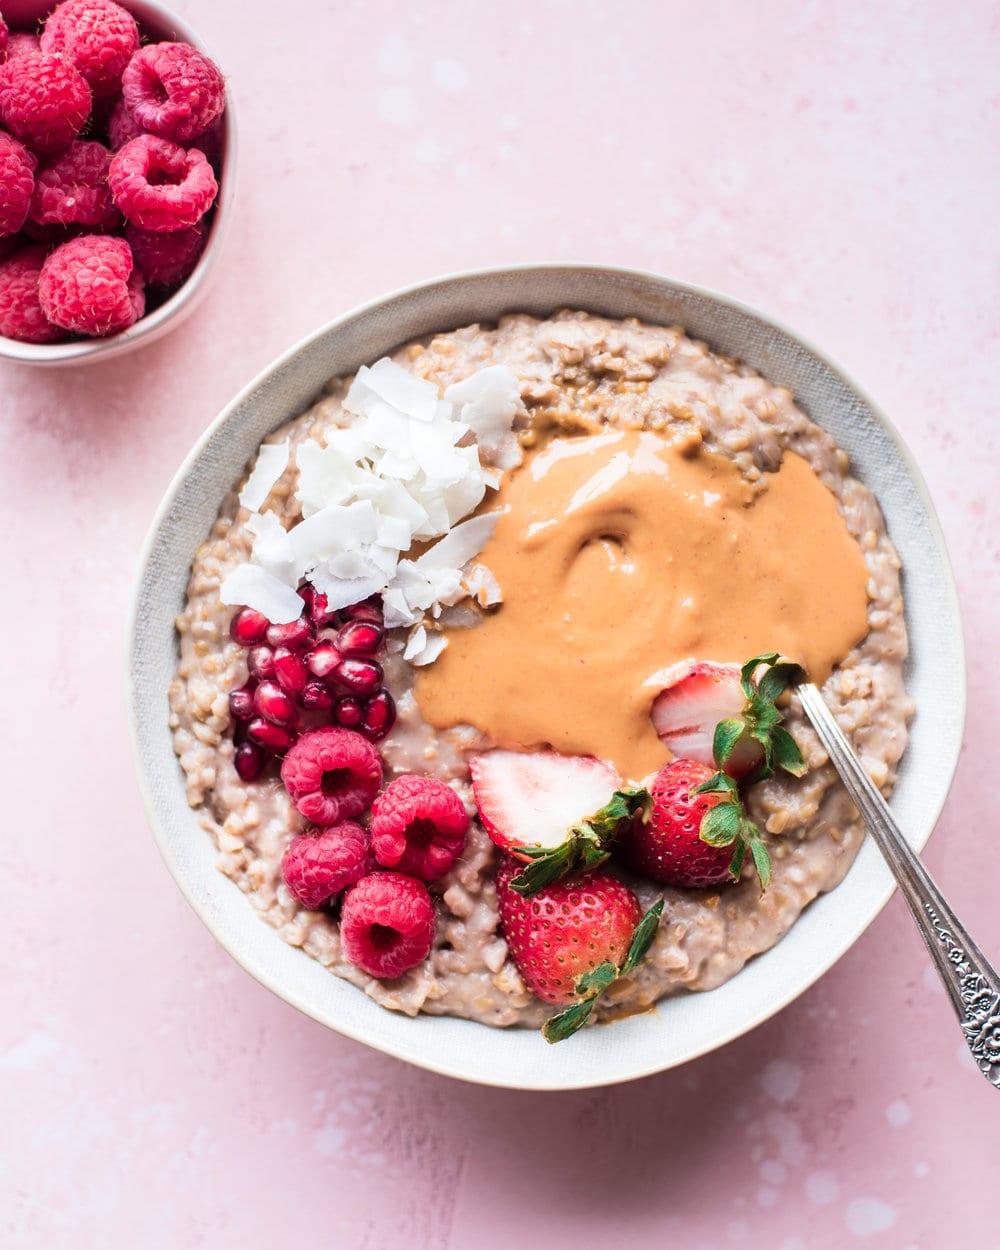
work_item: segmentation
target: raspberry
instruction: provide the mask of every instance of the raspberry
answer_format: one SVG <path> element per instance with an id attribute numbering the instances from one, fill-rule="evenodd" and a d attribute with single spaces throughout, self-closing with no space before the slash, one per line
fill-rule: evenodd
<path id="1" fill-rule="evenodd" d="M 0 62 L 5 58 L 9 40 L 9 30 L 1 14 L 0 16 Z"/>
<path id="2" fill-rule="evenodd" d="M 112 202 L 106 178 L 112 155 L 104 145 L 90 141 L 74 141 L 65 151 L 42 167 L 36 176 L 30 211 L 31 220 L 38 225 L 79 225 L 96 228 L 104 234 L 115 230 L 120 223 L 120 215 Z"/>
<path id="3" fill-rule="evenodd" d="M 318 825 L 331 826 L 360 815 L 370 804 L 381 784 L 382 771 L 379 753 L 365 737 L 353 731 L 337 728 L 323 728 L 302 734 L 289 750 L 281 766 L 281 778 L 299 812 Z"/>
<path id="4" fill-rule="evenodd" d="M 90 87 L 95 98 L 113 95 L 119 91 L 124 69 L 139 46 L 139 31 L 133 16 L 111 0 L 63 0 L 47 18 L 40 39 L 42 51 L 60 54 L 80 71 Z"/>
<path id="5" fill-rule="evenodd" d="M 59 246 L 45 259 L 39 279 L 39 296 L 43 313 L 54 324 L 78 333 L 96 336 L 127 328 L 142 315 L 144 304 L 141 273 L 134 268 L 130 249 L 123 239 L 100 235 L 84 235 Z"/>
<path id="6" fill-rule="evenodd" d="M 374 977 L 389 979 L 397 977 L 423 961 L 430 952 L 435 932 L 434 906 L 426 887 L 420 880 L 396 872 L 382 872 L 366 876 L 345 895 L 342 909 L 340 933 L 344 953 L 351 962 Z"/>
<path id="7" fill-rule="evenodd" d="M 29 52 L 36 52 L 40 50 L 40 42 L 38 36 L 32 33 L 19 31 L 10 33 L 7 45 L 7 61 L 12 60 Z"/>
<path id="8" fill-rule="evenodd" d="M 36 160 L 33 154 L 12 136 L 0 131 L 0 237 L 16 233 L 24 223 L 31 200 Z"/>
<path id="9" fill-rule="evenodd" d="M 371 822 L 373 849 L 379 863 L 429 882 L 444 876 L 463 849 L 469 822 L 464 806 L 455 792 L 442 782 L 431 778 L 407 775 L 394 779 L 373 804 Z"/>
<path id="10" fill-rule="evenodd" d="M 218 188 L 214 175 L 203 153 L 196 148 L 186 150 L 174 142 L 151 135 L 141 135 L 125 144 L 112 158 L 108 178 L 114 202 L 130 222 L 151 231 L 174 231 L 196 224 L 214 201 Z"/>
<path id="11" fill-rule="evenodd" d="M 34 343 L 51 343 L 64 337 L 61 330 L 48 322 L 40 306 L 38 287 L 39 274 L 45 259 L 45 250 L 40 247 L 27 247 L 0 264 L 0 334 L 12 339 Z"/>
<path id="12" fill-rule="evenodd" d="M 0 66 L 0 118 L 9 131 L 41 153 L 52 153 L 64 148 L 78 135 L 90 112 L 92 94 L 82 75 L 62 57 L 39 51 L 26 53 Z"/>
<path id="13" fill-rule="evenodd" d="M 149 285 L 176 286 L 189 276 L 196 264 L 204 247 L 207 231 L 203 222 L 199 222 L 185 229 L 171 232 L 152 232 L 130 224 L 126 227 L 125 236 L 132 250 L 134 259 Z"/>
<path id="14" fill-rule="evenodd" d="M 223 112 L 225 105 L 225 85 L 221 72 L 211 60 L 187 44 L 164 42 L 146 46 L 132 56 L 122 76 L 122 91 L 126 106 L 143 128 L 153 134 L 178 141 L 188 141 L 203 133 Z"/>
<path id="15" fill-rule="evenodd" d="M 366 836 L 362 827 L 352 822 L 345 822 L 331 828 L 320 829 L 294 837 L 282 857 L 281 866 L 284 882 L 292 896 L 307 909 L 318 909 L 343 889 L 358 882 L 368 870 Z"/>
<path id="16" fill-rule="evenodd" d="M 126 143 L 144 133 L 143 129 L 128 110 L 123 99 L 119 99 L 115 104 L 108 121 L 108 131 L 109 145 L 112 151 L 117 151 Z"/>

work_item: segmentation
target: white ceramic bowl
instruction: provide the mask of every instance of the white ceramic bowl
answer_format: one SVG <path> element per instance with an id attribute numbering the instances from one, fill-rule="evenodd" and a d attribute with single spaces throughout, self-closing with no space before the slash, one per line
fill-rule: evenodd
<path id="1" fill-rule="evenodd" d="M 328 378 L 356 370 L 412 338 L 517 311 L 546 314 L 563 306 L 687 327 L 688 333 L 746 361 L 772 381 L 789 387 L 805 410 L 849 452 L 856 473 L 878 496 L 902 560 L 911 650 L 906 683 L 919 708 L 891 807 L 916 848 L 923 847 L 940 813 L 959 754 L 964 718 L 964 652 L 957 600 L 942 535 L 918 468 L 887 419 L 833 364 L 791 332 L 742 304 L 707 291 L 642 272 L 583 266 L 533 266 L 462 274 L 404 289 L 338 318 L 298 344 L 245 388 L 207 431 L 179 471 L 154 521 L 143 558 L 134 606 L 130 679 L 132 730 L 140 780 L 153 829 L 167 864 L 192 906 L 225 948 L 261 983 L 320 1022 L 364 1043 L 429 1069 L 477 1082 L 520 1088 L 576 1088 L 619 1082 L 680 1064 L 747 1032 L 797 996 L 841 956 L 874 918 L 892 893 L 891 877 L 869 839 L 840 887 L 811 904 L 784 939 L 717 990 L 665 1000 L 655 1012 L 588 1030 L 553 1048 L 532 1030 L 497 1030 L 455 1018 L 405 1017 L 389 1012 L 285 942 L 257 914 L 238 888 L 215 868 L 216 849 L 188 805 L 168 726 L 167 690 L 178 660 L 173 620 L 183 604 L 192 557 L 210 529 L 219 505 L 266 434 L 307 407 Z"/>
<path id="2" fill-rule="evenodd" d="M 123 332 L 105 337 L 50 344 L 30 344 L 0 336 L 0 357 L 26 364 L 55 366 L 83 364 L 117 357 L 158 339 L 177 326 L 194 310 L 206 291 L 231 214 L 235 183 L 236 137 L 231 95 L 227 92 L 220 159 L 219 188 L 207 242 L 195 268 L 182 285 L 157 307 Z M 188 43 L 206 55 L 212 55 L 193 30 L 167 7 L 151 0 L 118 0 L 137 20 L 144 42 L 176 41 Z M 12 30 L 34 29 L 55 6 L 57 0 L 4 0 L 2 7 L 4 18 Z"/>

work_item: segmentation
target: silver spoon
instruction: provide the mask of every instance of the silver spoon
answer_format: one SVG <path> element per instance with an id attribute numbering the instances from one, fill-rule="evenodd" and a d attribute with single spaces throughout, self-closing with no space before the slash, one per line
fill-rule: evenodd
<path id="1" fill-rule="evenodd" d="M 864 770 L 814 683 L 800 682 L 797 687 L 804 710 L 897 881 L 951 999 L 977 1067 L 995 1087 L 1000 1088 L 1000 977 L 964 928 L 896 824 L 885 799 Z"/>

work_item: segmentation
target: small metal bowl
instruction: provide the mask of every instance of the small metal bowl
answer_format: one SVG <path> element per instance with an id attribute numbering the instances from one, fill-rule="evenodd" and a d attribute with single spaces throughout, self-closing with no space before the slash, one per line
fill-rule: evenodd
<path id="1" fill-rule="evenodd" d="M 179 288 L 158 306 L 122 332 L 105 337 L 48 344 L 31 344 L 0 336 L 0 358 L 35 365 L 71 365 L 107 360 L 159 339 L 192 312 L 206 291 L 231 214 L 235 179 L 236 138 L 231 97 L 228 92 L 223 119 L 222 146 L 219 158 L 219 188 L 206 244 L 194 270 Z M 197 34 L 180 18 L 164 5 L 146 0 L 118 0 L 136 19 L 145 42 L 171 40 L 188 43 L 207 55 L 212 55 Z M 3 7 L 4 18 L 12 30 L 35 30 L 55 6 L 57 0 L 5 0 Z"/>

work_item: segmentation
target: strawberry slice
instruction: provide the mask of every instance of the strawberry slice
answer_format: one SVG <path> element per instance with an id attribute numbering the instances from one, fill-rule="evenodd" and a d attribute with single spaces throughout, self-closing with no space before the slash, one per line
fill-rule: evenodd
<path id="1" fill-rule="evenodd" d="M 741 667 L 691 659 L 665 669 L 657 677 L 667 686 L 654 700 L 651 716 L 658 735 L 675 757 L 717 767 L 735 780 L 751 782 L 770 777 L 777 766 L 798 777 L 805 767 L 795 742 L 781 724 L 783 718 L 775 702 L 802 675 L 799 666 L 773 652 L 751 658 Z"/>
<path id="2" fill-rule="evenodd" d="M 483 826 L 496 846 L 530 865 L 510 883 L 513 889 L 527 896 L 574 870 L 592 868 L 609 857 L 608 845 L 621 825 L 642 809 L 645 799 L 637 801 L 635 792 L 619 790 L 620 777 L 611 765 L 594 757 L 567 756 L 552 752 L 525 753 L 499 749 L 474 756 L 469 761 L 474 792 Z"/>
<path id="3" fill-rule="evenodd" d="M 660 739 L 676 758 L 692 760 L 710 767 L 714 766 L 713 743 L 716 726 L 722 720 L 739 716 L 743 710 L 746 698 L 740 684 L 740 670 L 738 666 L 691 659 L 671 666 L 657 675 L 665 687 L 652 706 L 652 720 Z"/>

